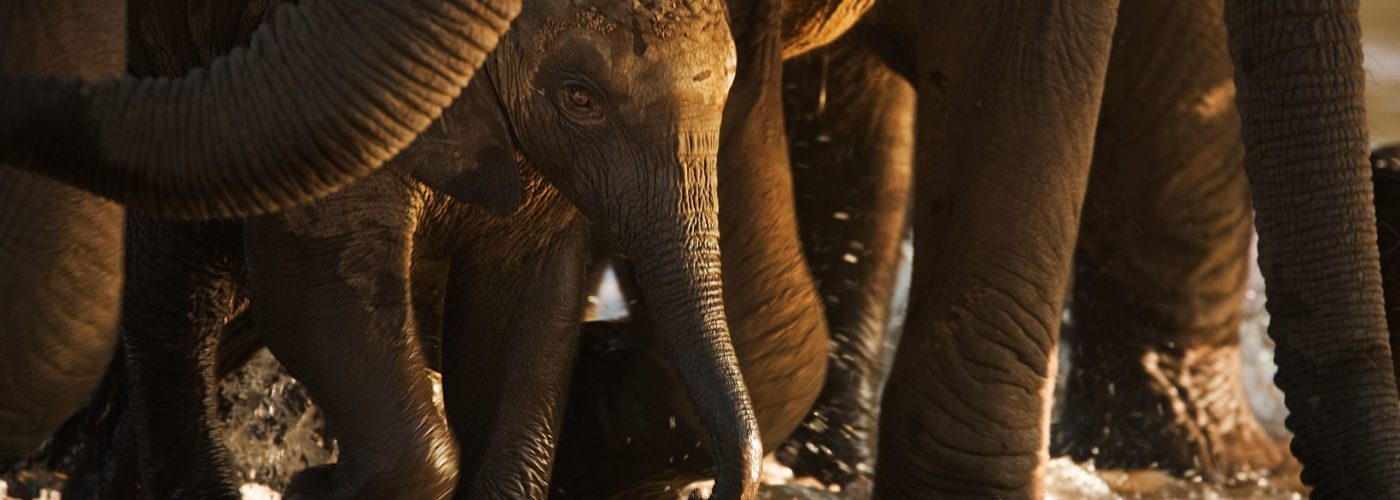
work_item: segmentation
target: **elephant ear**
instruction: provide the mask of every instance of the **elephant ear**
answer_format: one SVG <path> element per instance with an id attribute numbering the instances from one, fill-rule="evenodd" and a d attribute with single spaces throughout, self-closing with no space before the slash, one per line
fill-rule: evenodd
<path id="1" fill-rule="evenodd" d="M 517 208 L 521 200 L 522 186 L 516 160 L 517 149 L 507 121 L 492 84 L 483 72 L 478 75 L 469 86 L 415 142 L 398 157 L 399 165 L 415 179 L 433 189 L 458 201 L 478 205 L 499 216 L 507 216 Z"/>

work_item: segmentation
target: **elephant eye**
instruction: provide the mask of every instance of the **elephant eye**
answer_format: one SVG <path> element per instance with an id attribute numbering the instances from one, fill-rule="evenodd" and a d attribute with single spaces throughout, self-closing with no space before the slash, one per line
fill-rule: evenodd
<path id="1" fill-rule="evenodd" d="M 602 108 L 595 95 L 589 88 L 577 83 L 568 83 L 559 90 L 557 102 L 561 110 L 572 119 L 580 121 L 595 121 L 602 117 Z"/>

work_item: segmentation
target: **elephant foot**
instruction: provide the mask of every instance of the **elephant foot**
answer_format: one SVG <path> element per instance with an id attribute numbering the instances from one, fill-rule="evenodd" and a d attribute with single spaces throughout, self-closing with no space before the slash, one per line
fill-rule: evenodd
<path id="1" fill-rule="evenodd" d="M 1099 469 L 1158 469 L 1189 477 L 1200 476 L 1210 481 L 1227 482 L 1284 466 L 1288 456 L 1279 442 L 1267 434 L 1252 412 L 1244 391 L 1238 346 L 1201 346 L 1189 349 L 1139 349 L 1136 354 L 1120 351 L 1111 356 L 1099 350 L 1091 360 L 1077 359 L 1068 376 L 1065 407 L 1053 434 L 1052 454 L 1067 455 L 1077 461 L 1092 460 Z"/>
<path id="2" fill-rule="evenodd" d="M 457 484 L 457 466 L 458 456 L 455 445 L 449 436 L 430 436 L 428 446 L 412 446 L 393 453 L 377 453 L 361 450 L 350 453 L 347 444 L 342 443 L 342 453 L 337 463 L 307 468 L 293 477 L 284 494 L 287 500 L 358 499 L 433 499 L 444 500 L 450 498 Z"/>
<path id="3" fill-rule="evenodd" d="M 857 391 L 847 386 L 846 394 L 828 398 L 824 396 L 803 423 L 775 453 L 779 461 L 790 468 L 796 477 L 811 477 L 827 486 L 838 485 L 843 487 L 870 482 L 874 471 L 873 429 L 876 423 L 874 395 L 853 394 Z"/>

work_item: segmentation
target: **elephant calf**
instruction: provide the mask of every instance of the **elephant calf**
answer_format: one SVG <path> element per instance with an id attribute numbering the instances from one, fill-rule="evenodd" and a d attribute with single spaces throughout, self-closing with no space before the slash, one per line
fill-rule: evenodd
<path id="1" fill-rule="evenodd" d="M 431 128 L 387 169 L 316 203 L 244 222 L 243 239 L 254 318 L 267 345 L 325 411 L 328 429 L 341 443 L 339 463 L 298 474 L 288 493 L 366 497 L 446 497 L 456 485 L 456 470 L 466 471 L 458 495 L 469 497 L 542 497 L 545 493 L 583 305 L 595 227 L 635 263 L 642 294 L 667 334 L 659 338 L 681 373 L 717 458 L 717 495 L 747 499 L 755 493 L 761 446 L 746 388 L 735 365 L 720 293 L 715 171 L 722 110 L 736 67 L 725 5 L 717 0 L 634 2 L 611 0 L 529 2 L 471 85 Z M 421 375 L 428 361 L 416 342 L 410 264 L 414 259 L 448 261 L 443 347 L 446 420 L 432 407 L 428 382 Z M 205 388 L 214 383 L 200 335 L 149 335 L 152 305 L 131 302 L 125 333 L 133 371 L 168 370 L 183 362 Z M 226 481 L 217 475 L 222 452 L 215 445 L 199 460 L 162 460 L 159 449 L 142 453 L 147 484 L 161 497 L 231 495 Z M 213 443 L 208 430 L 170 416 L 187 412 L 138 411 L 145 434 L 165 433 L 165 442 Z M 133 405 L 211 405 L 198 392 L 137 398 Z M 170 352 L 174 341 L 189 349 L 184 357 L 145 355 Z M 210 297 L 214 306 L 229 303 L 222 293 Z"/>

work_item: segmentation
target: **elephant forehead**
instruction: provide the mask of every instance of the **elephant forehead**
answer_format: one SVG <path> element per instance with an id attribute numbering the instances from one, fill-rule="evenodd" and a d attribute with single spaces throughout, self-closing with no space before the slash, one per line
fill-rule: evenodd
<path id="1" fill-rule="evenodd" d="M 724 4 L 721 0 L 571 0 L 574 8 L 594 16 L 597 21 L 612 23 L 660 37 L 666 37 L 682 30 L 704 30 L 719 27 L 727 28 L 727 16 Z"/>
<path id="2" fill-rule="evenodd" d="M 721 2 L 706 0 L 562 0 L 568 4 L 539 2 L 525 4 L 539 10 L 523 13 L 507 37 L 533 49 L 536 53 L 543 54 L 555 50 L 565 33 L 591 32 L 605 39 L 625 41 L 625 48 L 639 57 L 645 57 L 657 47 L 667 58 L 682 54 L 688 58 L 716 56 L 721 66 L 732 66 L 733 46 L 726 13 Z"/>

